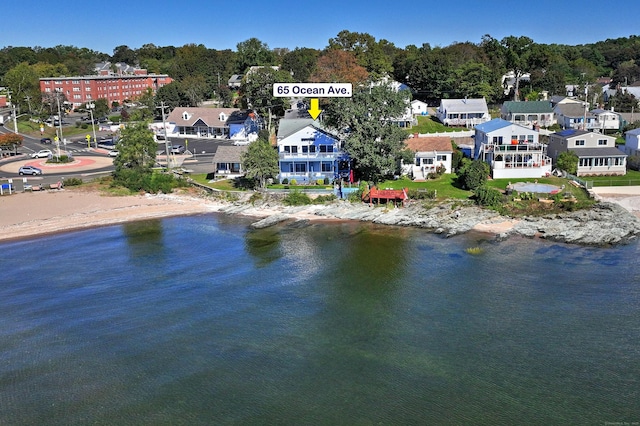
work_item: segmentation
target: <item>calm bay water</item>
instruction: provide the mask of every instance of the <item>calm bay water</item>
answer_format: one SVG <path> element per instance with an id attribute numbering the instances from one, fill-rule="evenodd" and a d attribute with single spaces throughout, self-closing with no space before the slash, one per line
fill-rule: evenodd
<path id="1" fill-rule="evenodd" d="M 598 424 L 640 421 L 640 248 L 638 244 L 608 249 L 586 248 L 518 238 L 499 243 L 483 241 L 472 235 L 446 239 L 418 230 L 350 223 L 250 230 L 247 221 L 212 215 L 135 223 L 2 244 L 2 275 L 0 289 L 0 425 L 145 424 L 153 425 L 242 424 L 391 424 L 505 424 Z M 478 255 L 468 255 L 464 249 L 479 246 L 484 250 Z"/>

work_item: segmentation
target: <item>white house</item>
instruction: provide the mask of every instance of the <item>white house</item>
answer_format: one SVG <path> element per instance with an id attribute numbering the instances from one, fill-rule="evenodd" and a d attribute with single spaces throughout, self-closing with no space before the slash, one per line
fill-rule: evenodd
<path id="1" fill-rule="evenodd" d="M 617 138 L 596 132 L 590 132 L 582 130 L 569 129 L 563 131 L 554 133 L 549 136 L 548 154 L 555 162 L 560 154 L 567 151 L 573 151 L 578 157 L 578 161 L 577 176 L 583 176 L 606 175 L 626 175 L 626 159 L 627 155 L 621 150 L 617 148 L 615 142 Z"/>
<path id="2" fill-rule="evenodd" d="M 529 127 L 521 126 L 502 119 L 494 119 L 486 123 L 480 124 L 475 127 L 475 158 L 487 162 L 491 168 L 493 178 L 536 178 L 550 175 L 552 170 L 552 161 L 546 154 L 546 145 L 539 142 L 539 132 Z"/>
<path id="3" fill-rule="evenodd" d="M 412 115 L 428 115 L 428 104 L 422 101 L 418 100 L 415 100 L 411 101 L 411 111 Z"/>
<path id="4" fill-rule="evenodd" d="M 452 165 L 453 147 L 450 137 L 414 137 L 406 139 L 405 143 L 407 148 L 415 153 L 414 163 L 408 168 L 408 172 L 412 175 L 415 180 L 427 180 L 429 173 L 436 173 L 438 167 L 444 167 L 444 173 L 452 173 Z"/>
<path id="5" fill-rule="evenodd" d="M 640 155 L 640 127 L 632 130 L 625 132 L 625 144 L 623 148 L 625 153 L 630 156 Z"/>
<path id="6" fill-rule="evenodd" d="M 621 129 L 621 118 L 619 114 L 614 112 L 612 107 L 612 110 L 596 109 L 590 111 L 596 118 L 595 128 L 600 130 L 601 132 L 612 131 L 617 131 Z"/>
<path id="7" fill-rule="evenodd" d="M 479 99 L 442 99 L 440 105 L 436 110 L 436 114 L 439 120 L 444 124 L 448 126 L 463 126 L 469 128 L 488 121 L 491 119 L 485 98 Z"/>

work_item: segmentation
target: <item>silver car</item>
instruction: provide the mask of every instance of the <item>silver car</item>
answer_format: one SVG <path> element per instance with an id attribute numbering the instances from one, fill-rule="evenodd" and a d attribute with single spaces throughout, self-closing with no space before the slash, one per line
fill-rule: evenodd
<path id="1" fill-rule="evenodd" d="M 26 165 L 19 168 L 19 175 L 31 175 L 35 176 L 38 175 L 42 175 L 42 170 L 36 167 Z"/>

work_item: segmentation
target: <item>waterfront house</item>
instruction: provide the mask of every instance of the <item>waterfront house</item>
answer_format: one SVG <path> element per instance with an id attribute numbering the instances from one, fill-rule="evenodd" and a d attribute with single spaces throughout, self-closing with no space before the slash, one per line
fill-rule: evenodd
<path id="1" fill-rule="evenodd" d="M 248 146 L 233 146 L 220 145 L 217 148 L 212 161 L 215 169 L 215 175 L 217 176 L 236 177 L 244 175 L 241 158 L 243 154 L 247 151 Z"/>
<path id="2" fill-rule="evenodd" d="M 474 150 L 475 158 L 487 162 L 490 166 L 493 178 L 536 178 L 550 175 L 552 168 L 552 163 L 546 152 L 546 145 L 539 141 L 539 132 L 530 127 L 526 127 L 498 118 L 476 126 L 475 131 L 475 145 Z"/>
<path id="3" fill-rule="evenodd" d="M 411 165 L 403 165 L 403 172 L 407 172 L 416 180 L 427 180 L 429 173 L 436 173 L 438 167 L 444 167 L 444 173 L 452 173 L 452 164 L 453 148 L 451 138 L 447 137 L 419 137 L 414 135 L 414 137 L 408 138 L 405 142 L 406 147 L 414 153 L 414 163 Z"/>
<path id="4" fill-rule="evenodd" d="M 475 99 L 442 99 L 440 105 L 435 112 L 437 117 L 445 126 L 461 126 L 471 128 L 477 125 L 488 121 L 491 119 L 485 98 Z"/>
<path id="5" fill-rule="evenodd" d="M 323 127 L 321 123 L 310 118 L 280 119 L 277 135 L 277 146 L 279 158 L 279 179 L 281 183 L 286 178 L 290 183 L 293 178 L 298 183 L 312 183 L 327 178 L 331 181 L 340 178 L 348 178 L 350 174 L 350 161 L 348 155 L 342 151 L 342 144 L 338 137 Z"/>
<path id="6" fill-rule="evenodd" d="M 549 101 L 505 101 L 501 108 L 501 118 L 507 121 L 523 126 L 530 126 L 549 127 L 556 123 L 555 115 L 553 110 Z"/>
<path id="7" fill-rule="evenodd" d="M 626 154 L 615 146 L 616 137 L 605 135 L 598 132 L 591 132 L 575 129 L 568 129 L 549 135 L 548 155 L 556 162 L 559 155 L 564 152 L 569 151 L 576 153 L 578 160 L 577 176 L 610 175 L 626 175 Z"/>

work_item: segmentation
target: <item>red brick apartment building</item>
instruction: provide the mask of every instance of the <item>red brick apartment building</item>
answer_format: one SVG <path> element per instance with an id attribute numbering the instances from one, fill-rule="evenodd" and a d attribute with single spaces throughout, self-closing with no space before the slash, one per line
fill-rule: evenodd
<path id="1" fill-rule="evenodd" d="M 172 82 L 172 78 L 167 75 L 147 74 L 145 70 L 139 70 L 133 75 L 97 75 L 70 77 L 40 78 L 40 89 L 43 94 L 59 92 L 64 94 L 68 102 L 72 104 L 74 108 L 84 103 L 106 98 L 110 107 L 115 100 L 121 105 L 128 101 L 134 101 L 150 87 L 154 93 L 161 87 Z"/>

